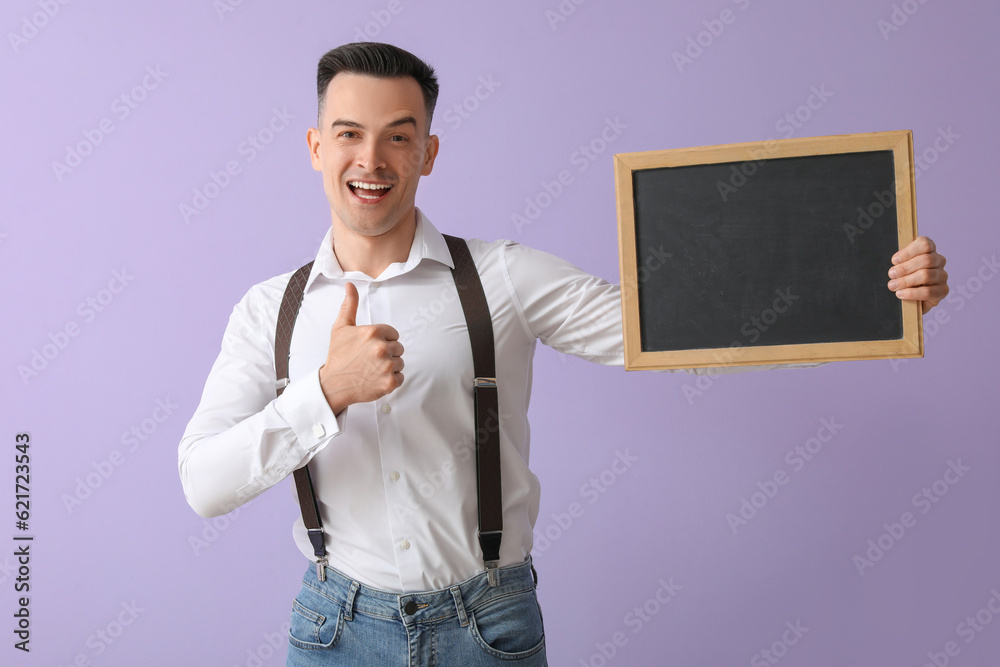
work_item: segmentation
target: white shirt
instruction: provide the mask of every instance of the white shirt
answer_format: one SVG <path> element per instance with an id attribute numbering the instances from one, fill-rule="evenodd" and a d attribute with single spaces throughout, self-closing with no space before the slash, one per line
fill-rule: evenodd
<path id="1" fill-rule="evenodd" d="M 390 264 L 376 279 L 357 271 L 343 271 L 333 251 L 332 229 L 324 238 L 309 276 L 291 342 L 288 388 L 275 399 L 274 334 L 279 305 L 291 272 L 253 286 L 235 307 L 197 410 L 185 430 L 178 452 L 180 476 L 188 503 L 203 517 L 222 515 L 256 497 L 310 461 L 331 566 L 367 585 L 399 593 L 442 589 L 484 571 L 478 537 L 471 342 L 452 273 L 451 255 L 443 237 L 418 208 L 416 230 L 407 262 Z M 624 366 L 620 289 L 550 254 L 509 241 L 487 242 L 472 238 L 468 245 L 480 274 L 493 322 L 500 415 L 500 462 L 503 491 L 503 537 L 499 566 L 522 563 L 530 551 L 540 495 L 539 479 L 529 470 L 530 438 L 527 415 L 531 392 L 531 366 L 537 339 L 562 352 L 603 364 Z M 399 330 L 405 364 L 403 385 L 378 401 L 351 405 L 335 418 L 320 387 L 319 377 L 347 282 L 357 285 L 359 296 L 357 325 L 386 323 Z M 291 529 L 296 543 L 306 558 L 315 559 L 300 515 Z M 688 369 L 695 374 L 731 373 L 777 366 Z"/>
<path id="2" fill-rule="evenodd" d="M 452 585 L 483 571 L 478 528 L 470 338 L 451 270 L 453 264 L 444 238 L 418 209 L 415 234 L 407 262 L 390 264 L 378 278 L 342 270 L 333 251 L 332 230 L 324 238 L 308 279 L 292 339 L 289 367 L 290 385 L 275 399 L 274 338 L 278 309 L 290 272 L 253 286 L 234 309 L 200 403 L 179 445 L 179 471 L 187 501 L 201 516 L 216 516 L 246 503 L 310 461 L 331 566 L 364 584 L 395 592 L 434 590 Z M 539 481 L 529 468 L 530 440 L 527 416 L 532 384 L 532 360 L 537 339 L 559 351 L 604 364 L 624 366 L 619 288 L 552 255 L 509 241 L 468 241 L 482 281 L 493 321 L 499 394 L 504 529 L 500 566 L 523 562 L 531 549 L 540 496 Z M 378 401 L 351 405 L 335 418 L 319 386 L 318 369 L 326 360 L 330 334 L 350 280 L 359 288 L 357 324 L 386 323 L 398 329 L 404 349 L 404 383 Z M 293 536 L 304 556 L 315 559 L 300 516 L 293 525 Z"/>

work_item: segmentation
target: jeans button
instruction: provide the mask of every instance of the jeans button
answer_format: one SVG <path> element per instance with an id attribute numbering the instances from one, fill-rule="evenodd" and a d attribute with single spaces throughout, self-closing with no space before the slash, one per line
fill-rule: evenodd
<path id="1" fill-rule="evenodd" d="M 417 605 L 413 600 L 409 600 L 404 606 L 404 612 L 408 615 L 412 615 L 416 613 L 417 609 Z"/>

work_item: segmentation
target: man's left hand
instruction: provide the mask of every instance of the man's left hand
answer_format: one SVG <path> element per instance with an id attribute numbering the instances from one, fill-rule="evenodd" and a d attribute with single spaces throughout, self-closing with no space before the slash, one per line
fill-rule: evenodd
<path id="1" fill-rule="evenodd" d="M 922 312 L 926 313 L 941 302 L 949 293 L 947 282 L 948 275 L 944 269 L 946 258 L 937 252 L 935 244 L 931 239 L 921 236 L 892 256 L 893 267 L 888 272 L 890 279 L 887 286 L 902 300 L 922 302 Z"/>

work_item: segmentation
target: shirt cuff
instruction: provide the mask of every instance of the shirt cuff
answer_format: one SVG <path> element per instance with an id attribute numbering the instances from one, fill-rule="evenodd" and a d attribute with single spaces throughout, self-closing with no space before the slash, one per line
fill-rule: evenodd
<path id="1" fill-rule="evenodd" d="M 309 373 L 296 382 L 289 384 L 280 397 L 275 400 L 274 408 L 294 432 L 296 439 L 304 453 L 311 454 L 321 446 L 343 431 L 346 425 L 347 408 L 343 411 L 339 417 L 334 414 L 323 393 L 319 378 L 319 368 Z"/>
<path id="2" fill-rule="evenodd" d="M 297 382 L 288 385 L 282 395 L 275 399 L 271 405 L 277 415 L 291 430 L 294 436 L 285 451 L 254 480 L 236 491 L 240 503 L 247 502 L 283 479 L 297 469 L 307 464 L 332 438 L 341 433 L 346 425 L 347 408 L 338 417 L 334 415 L 322 391 L 317 367 L 316 372 L 310 373 Z"/>

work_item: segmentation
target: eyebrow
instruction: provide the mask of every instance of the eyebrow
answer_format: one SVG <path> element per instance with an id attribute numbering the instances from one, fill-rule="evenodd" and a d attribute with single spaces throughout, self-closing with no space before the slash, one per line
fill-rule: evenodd
<path id="1" fill-rule="evenodd" d="M 385 128 L 390 129 L 409 124 L 413 126 L 416 130 L 416 119 L 412 116 L 405 116 L 389 123 Z M 339 126 L 360 129 L 364 129 L 363 125 L 357 122 L 346 119 L 337 119 L 332 122 L 331 127 L 335 127 Z"/>

